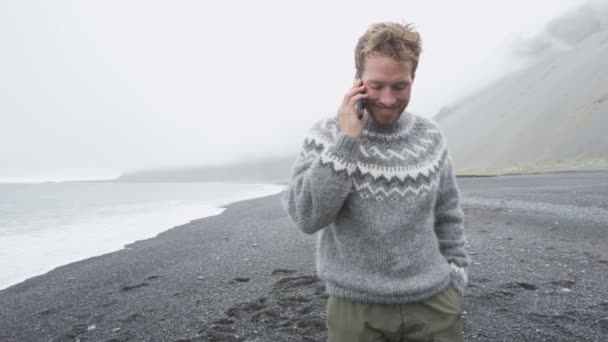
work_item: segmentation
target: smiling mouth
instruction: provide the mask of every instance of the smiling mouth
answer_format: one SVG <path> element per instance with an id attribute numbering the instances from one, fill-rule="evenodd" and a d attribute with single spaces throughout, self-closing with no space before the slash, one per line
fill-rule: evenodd
<path id="1" fill-rule="evenodd" d="M 381 116 L 389 116 L 395 113 L 395 109 L 379 109 L 378 112 Z"/>

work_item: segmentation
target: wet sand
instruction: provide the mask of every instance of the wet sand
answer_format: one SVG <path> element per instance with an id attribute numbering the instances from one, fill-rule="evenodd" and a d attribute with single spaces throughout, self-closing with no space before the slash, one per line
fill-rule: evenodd
<path id="1" fill-rule="evenodd" d="M 123 250 L 73 263 L 0 291 L 0 341 L 325 341 L 325 294 L 323 285 L 315 275 L 314 266 L 315 237 L 300 233 L 289 221 L 280 205 L 280 194 L 230 205 L 223 213 L 168 230 L 154 238 L 133 243 Z M 464 300 L 466 341 L 604 341 L 608 333 L 608 172 L 569 172 L 549 174 L 472 178 L 459 178 L 458 182 L 462 192 L 468 247 L 474 261 L 470 271 L 470 281 Z"/>

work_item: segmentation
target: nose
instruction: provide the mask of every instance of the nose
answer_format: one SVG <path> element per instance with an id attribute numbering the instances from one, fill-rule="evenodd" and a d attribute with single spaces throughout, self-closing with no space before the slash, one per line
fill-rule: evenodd
<path id="1" fill-rule="evenodd" d="M 380 102 L 386 107 L 390 107 L 394 106 L 397 101 L 396 97 L 393 95 L 391 91 L 386 91 L 386 90 L 382 92 L 380 96 Z"/>

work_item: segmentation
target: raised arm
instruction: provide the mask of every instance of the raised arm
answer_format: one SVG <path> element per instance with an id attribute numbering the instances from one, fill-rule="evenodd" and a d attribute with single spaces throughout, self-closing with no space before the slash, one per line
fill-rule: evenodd
<path id="1" fill-rule="evenodd" d="M 303 147 L 292 169 L 292 175 L 284 195 L 284 206 L 290 218 L 297 227 L 305 233 L 312 234 L 330 224 L 337 215 L 352 187 L 351 172 L 354 167 L 354 162 L 359 149 L 359 140 L 339 132 L 334 134 L 335 139 L 323 139 L 319 127 L 315 127 L 310 135 L 306 139 Z"/>

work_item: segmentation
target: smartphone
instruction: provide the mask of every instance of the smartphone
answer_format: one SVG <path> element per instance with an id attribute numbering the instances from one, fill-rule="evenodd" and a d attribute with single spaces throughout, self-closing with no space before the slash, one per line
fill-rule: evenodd
<path id="1" fill-rule="evenodd" d="M 355 105 L 356 111 L 357 109 L 359 119 L 361 119 L 363 116 L 365 109 L 366 104 L 366 100 L 364 98 L 363 100 L 359 100 Z M 359 80 L 360 80 L 360 75 L 361 74 L 357 73 L 355 75 L 355 82 Z"/>

